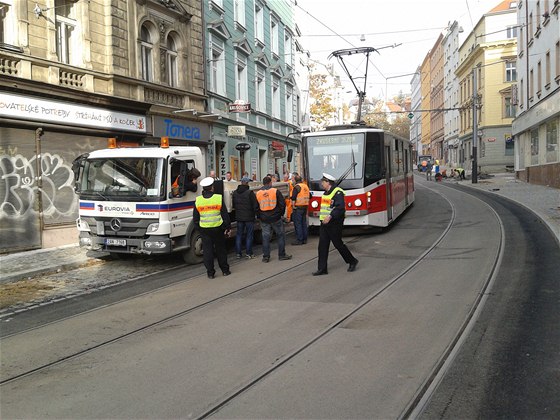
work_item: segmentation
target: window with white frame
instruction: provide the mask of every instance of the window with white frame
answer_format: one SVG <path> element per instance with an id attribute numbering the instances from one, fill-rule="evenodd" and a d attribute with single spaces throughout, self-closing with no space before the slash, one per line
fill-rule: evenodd
<path id="1" fill-rule="evenodd" d="M 293 106 L 293 89 L 290 85 L 286 85 L 286 101 L 285 105 L 286 111 L 286 122 L 291 124 L 295 123 L 294 119 Z"/>
<path id="2" fill-rule="evenodd" d="M 531 130 L 531 165 L 538 164 L 539 146 L 539 132 L 538 128 L 536 128 Z"/>
<path id="3" fill-rule="evenodd" d="M 507 38 L 516 38 L 517 36 L 517 26 L 508 26 L 506 30 L 506 34 Z"/>
<path id="4" fill-rule="evenodd" d="M 17 32 L 15 25 L 17 21 L 13 5 L 13 0 L 6 0 L 4 1 L 0 1 L 0 43 L 3 43 L 16 46 L 17 42 L 16 38 Z"/>
<path id="5" fill-rule="evenodd" d="M 512 99 L 511 96 L 505 96 L 504 99 L 504 117 L 507 118 L 515 118 L 515 108 L 512 103 Z"/>
<path id="6" fill-rule="evenodd" d="M 515 82 L 517 79 L 516 66 L 516 62 L 514 61 L 507 61 L 505 64 L 506 77 L 506 81 L 509 82 Z"/>
<path id="7" fill-rule="evenodd" d="M 271 50 L 273 54 L 279 55 L 279 26 L 278 22 L 274 19 L 271 19 L 271 31 L 270 35 L 271 39 Z"/>
<path id="8" fill-rule="evenodd" d="M 288 66 L 292 67 L 294 66 L 293 47 L 293 40 L 292 35 L 286 32 L 285 36 L 284 45 L 285 57 L 285 61 Z"/>
<path id="9" fill-rule="evenodd" d="M 73 45 L 77 34 L 76 28 L 77 26 L 77 22 L 74 16 L 74 2 L 67 0 L 55 0 L 55 12 L 56 42 L 56 49 L 58 60 L 63 63 L 70 64 L 76 64 L 74 55 L 76 51 L 80 50 Z"/>
<path id="10" fill-rule="evenodd" d="M 538 61 L 537 66 L 537 95 L 540 95 L 542 88 L 542 65 L 541 61 Z"/>
<path id="11" fill-rule="evenodd" d="M 559 159 L 559 150 L 558 146 L 559 140 L 559 136 L 558 125 L 556 121 L 551 121 L 546 124 L 546 163 L 557 162 Z"/>
<path id="12" fill-rule="evenodd" d="M 266 100 L 265 69 L 257 65 L 256 72 L 255 86 L 256 98 L 256 109 L 261 112 L 266 112 Z"/>
<path id="13" fill-rule="evenodd" d="M 280 82 L 279 78 L 273 76 L 272 81 L 272 116 L 275 118 L 280 118 Z"/>
<path id="14" fill-rule="evenodd" d="M 149 30 L 145 24 L 141 26 L 140 39 L 141 61 L 141 74 L 142 80 L 149 81 L 149 82 L 153 81 L 153 47 L 152 38 Z"/>
<path id="15" fill-rule="evenodd" d="M 234 20 L 239 24 L 244 27 L 245 27 L 245 0 L 234 0 Z"/>
<path id="16" fill-rule="evenodd" d="M 249 101 L 248 96 L 247 71 L 247 58 L 238 53 L 237 52 L 236 63 L 236 99 L 240 100 Z"/>
<path id="17" fill-rule="evenodd" d="M 225 75 L 225 54 L 223 45 L 216 42 L 212 42 L 211 47 L 211 57 L 210 61 L 211 69 L 211 89 L 216 93 L 220 95 L 225 96 L 226 94 Z"/>
<path id="18" fill-rule="evenodd" d="M 255 3 L 255 11 L 254 15 L 255 21 L 255 38 L 260 41 L 264 43 L 264 8 L 261 4 L 257 3 Z"/>
<path id="19" fill-rule="evenodd" d="M 166 48 L 165 53 L 165 60 L 166 70 L 165 75 L 169 86 L 176 87 L 178 86 L 178 56 L 176 43 L 172 35 L 170 33 L 167 38 Z"/>
<path id="20" fill-rule="evenodd" d="M 551 79 L 551 64 L 550 51 L 547 51 L 545 58 L 545 87 L 548 89 L 550 87 Z"/>

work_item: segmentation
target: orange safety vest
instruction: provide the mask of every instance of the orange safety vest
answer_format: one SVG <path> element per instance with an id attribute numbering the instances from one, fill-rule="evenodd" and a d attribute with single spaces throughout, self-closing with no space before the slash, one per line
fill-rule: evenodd
<path id="1" fill-rule="evenodd" d="M 277 189 L 275 188 L 270 188 L 268 189 L 262 189 L 258 191 L 256 195 L 259 206 L 261 211 L 269 211 L 275 209 L 277 204 L 277 193 L 276 195 Z"/>
<path id="2" fill-rule="evenodd" d="M 299 207 L 302 206 L 308 206 L 309 202 L 309 197 L 310 193 L 309 188 L 306 184 L 302 183 L 299 183 L 300 189 L 299 193 L 296 197 L 295 205 Z"/>
<path id="3" fill-rule="evenodd" d="M 293 185 L 290 181 L 289 186 L 289 193 L 288 197 L 285 198 L 286 208 L 286 218 L 290 221 L 291 217 L 293 210 L 293 206 L 291 198 L 293 190 Z"/>

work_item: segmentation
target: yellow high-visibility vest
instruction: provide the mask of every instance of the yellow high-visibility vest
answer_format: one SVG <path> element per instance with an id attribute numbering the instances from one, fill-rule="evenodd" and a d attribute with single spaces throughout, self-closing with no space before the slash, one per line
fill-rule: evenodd
<path id="1" fill-rule="evenodd" d="M 200 228 L 209 228 L 218 227 L 222 225 L 223 221 L 221 215 L 222 199 L 222 195 L 218 194 L 214 194 L 209 198 L 204 198 L 202 195 L 197 197 L 196 196 L 195 205 L 200 215 Z"/>
<path id="2" fill-rule="evenodd" d="M 324 194 L 321 198 L 321 203 L 319 219 L 322 221 L 326 218 L 326 216 L 330 215 L 331 209 L 331 203 L 332 199 L 336 193 L 340 191 L 344 194 L 344 190 L 343 190 L 339 187 L 337 187 L 332 190 L 330 194 Z"/>

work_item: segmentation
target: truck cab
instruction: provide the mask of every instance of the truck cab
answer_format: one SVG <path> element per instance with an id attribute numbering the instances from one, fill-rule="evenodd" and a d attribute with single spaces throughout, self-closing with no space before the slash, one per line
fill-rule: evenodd
<path id="1" fill-rule="evenodd" d="M 206 166 L 201 150 L 196 147 L 154 147 L 120 148 L 112 147 L 82 155 L 74 161 L 75 190 L 79 197 L 79 217 L 77 221 L 80 245 L 94 252 L 108 252 L 112 254 L 167 254 L 178 251 L 182 252 L 187 263 L 196 263 L 202 260 L 202 250 L 200 238 L 192 221 L 195 198 L 200 192 L 200 186 L 196 192 L 186 190 L 187 175 L 196 167 L 204 177 Z"/>

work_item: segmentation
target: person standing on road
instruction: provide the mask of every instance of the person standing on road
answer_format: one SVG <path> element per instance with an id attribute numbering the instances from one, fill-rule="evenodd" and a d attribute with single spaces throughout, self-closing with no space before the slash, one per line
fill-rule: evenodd
<path id="1" fill-rule="evenodd" d="M 432 180 L 432 173 L 433 165 L 431 161 L 428 161 L 426 167 L 426 180 Z"/>
<path id="2" fill-rule="evenodd" d="M 332 242 L 344 260 L 349 266 L 347 272 L 354 272 L 359 261 L 353 256 L 351 252 L 342 240 L 342 233 L 345 215 L 345 210 L 344 191 L 339 187 L 335 186 L 335 178 L 329 174 L 323 173 L 322 186 L 325 191 L 321 198 L 320 216 L 319 217 L 321 223 L 320 228 L 320 235 L 318 249 L 318 271 L 311 273 L 315 276 L 328 274 L 327 266 L 330 243 Z"/>
<path id="3" fill-rule="evenodd" d="M 231 274 L 228 262 L 227 263 L 226 238 L 230 231 L 230 221 L 228 213 L 221 194 L 214 194 L 213 189 L 214 179 L 210 177 L 206 177 L 199 183 L 203 189 L 201 196 L 196 197 L 193 213 L 193 221 L 199 229 L 202 238 L 203 260 L 207 272 L 208 278 L 214 278 L 215 274 L 214 263 L 214 255 L 217 256 L 219 266 L 225 277 Z"/>
<path id="4" fill-rule="evenodd" d="M 253 237 L 255 216 L 259 206 L 254 192 L 249 189 L 249 183 L 251 179 L 247 177 L 242 177 L 241 183 L 233 193 L 232 197 L 237 223 L 237 230 L 235 246 L 236 246 L 236 254 L 238 259 L 242 258 L 242 239 L 245 234 L 245 241 L 246 257 L 250 259 L 254 258 L 252 247 L 253 245 Z"/>
<path id="5" fill-rule="evenodd" d="M 310 193 L 309 187 L 305 184 L 300 176 L 296 175 L 294 180 L 295 184 L 292 194 L 291 199 L 293 203 L 293 208 L 292 219 L 294 226 L 296 237 L 296 241 L 292 242 L 292 245 L 301 245 L 307 243 L 308 232 L 307 223 L 307 216 Z"/>
<path id="6" fill-rule="evenodd" d="M 285 253 L 285 237 L 284 224 L 282 219 L 285 211 L 285 200 L 281 192 L 277 189 L 272 187 L 272 179 L 267 175 L 263 180 L 263 187 L 258 191 L 256 195 L 259 206 L 258 216 L 261 222 L 263 241 L 263 257 L 262 261 L 266 263 L 270 262 L 270 243 L 273 229 L 276 234 L 278 242 L 278 252 L 279 260 L 288 260 L 293 257 Z"/>

